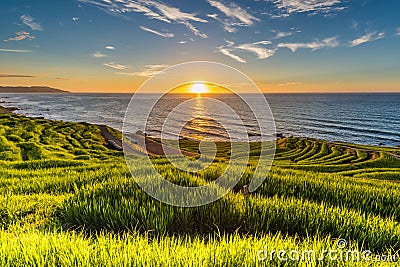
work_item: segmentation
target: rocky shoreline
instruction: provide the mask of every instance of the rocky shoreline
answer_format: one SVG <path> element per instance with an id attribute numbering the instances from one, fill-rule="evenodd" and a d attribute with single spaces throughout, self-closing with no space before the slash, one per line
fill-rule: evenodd
<path id="1" fill-rule="evenodd" d="M 0 106 L 0 114 L 12 114 L 15 112 L 13 111 L 19 110 L 18 108 L 10 107 L 6 107 Z"/>

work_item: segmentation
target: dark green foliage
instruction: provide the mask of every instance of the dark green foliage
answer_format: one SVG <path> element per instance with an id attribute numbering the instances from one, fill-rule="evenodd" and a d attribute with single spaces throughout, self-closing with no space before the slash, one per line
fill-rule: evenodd
<path id="1" fill-rule="evenodd" d="M 137 186 L 132 176 L 151 179 L 150 172 L 138 163 L 132 175 L 128 170 L 122 153 L 111 150 L 104 146 L 101 132 L 97 126 L 84 123 L 59 122 L 0 114 L 0 247 L 0 265 L 9 266 L 125 266 L 263 266 L 256 259 L 257 251 L 265 246 L 275 249 L 315 249 L 319 251 L 335 246 L 332 239 L 343 237 L 349 241 L 349 248 L 371 249 L 375 252 L 395 253 L 400 250 L 400 183 L 400 161 L 384 152 L 393 152 L 388 148 L 376 148 L 379 152 L 373 152 L 371 147 L 352 146 L 296 137 L 279 140 L 273 168 L 260 188 L 245 198 L 242 187 L 250 183 L 260 152 L 260 143 L 252 143 L 247 169 L 238 185 L 221 200 L 202 207 L 182 208 L 165 205 L 150 197 Z M 176 169 L 165 157 L 152 157 L 152 162 L 157 171 L 173 183 L 185 186 L 199 186 L 216 179 L 226 168 L 230 155 L 231 143 L 217 143 L 217 158 L 206 170 L 189 172 Z M 188 151 L 198 153 L 198 143 L 188 140 L 180 140 L 180 147 Z M 266 266 L 311 266 L 306 262 L 281 262 L 271 261 Z M 347 262 L 317 262 L 314 266 L 353 266 Z M 191 168 L 200 167 L 194 161 Z M 109 130 L 117 135 L 119 131 Z"/>
<path id="2" fill-rule="evenodd" d="M 40 146 L 34 142 L 26 142 L 22 143 L 18 143 L 19 148 L 20 146 L 22 159 L 26 161 L 31 160 L 38 160 L 44 158 L 43 152 Z"/>

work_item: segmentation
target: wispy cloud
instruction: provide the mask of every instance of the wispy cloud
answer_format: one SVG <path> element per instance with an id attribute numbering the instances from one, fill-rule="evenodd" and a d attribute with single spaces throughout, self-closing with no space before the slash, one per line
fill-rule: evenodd
<path id="1" fill-rule="evenodd" d="M 20 18 L 23 24 L 27 25 L 29 27 L 33 30 L 38 31 L 42 31 L 43 29 L 41 25 L 37 22 L 34 21 L 36 20 L 32 17 L 28 15 L 22 15 Z"/>
<path id="2" fill-rule="evenodd" d="M 396 31 L 395 36 L 400 36 L 400 27 L 396 29 Z"/>
<path id="3" fill-rule="evenodd" d="M 214 19 L 218 19 L 218 14 L 214 13 L 212 14 L 207 14 L 207 17 Z"/>
<path id="4" fill-rule="evenodd" d="M 279 39 L 284 38 L 290 36 L 291 36 L 296 33 L 300 33 L 301 32 L 300 30 L 295 28 L 291 28 L 291 31 L 284 31 L 272 30 L 273 33 L 275 33 L 275 37 L 272 39 Z"/>
<path id="5" fill-rule="evenodd" d="M 263 45 L 267 45 L 271 44 L 271 42 L 267 40 L 262 40 L 264 41 L 259 41 L 252 44 L 256 45 L 260 45 L 259 44 Z"/>
<path id="6" fill-rule="evenodd" d="M 274 85 L 277 86 L 282 87 L 285 86 L 291 86 L 296 85 L 303 84 L 303 82 L 287 82 L 283 83 L 279 83 Z"/>
<path id="7" fill-rule="evenodd" d="M 124 75 L 134 76 L 147 77 L 152 77 L 160 72 L 164 69 L 168 67 L 168 65 L 160 64 L 156 65 L 147 65 L 143 67 L 138 71 L 134 72 L 120 72 L 115 74 Z"/>
<path id="8" fill-rule="evenodd" d="M 287 48 L 291 50 L 292 52 L 296 52 L 297 50 L 302 48 L 306 49 L 310 49 L 314 51 L 317 50 L 325 48 L 331 48 L 339 46 L 339 42 L 336 37 L 331 37 L 333 38 L 328 38 L 320 41 L 320 40 L 308 43 L 279 43 L 276 47 L 283 48 Z"/>
<path id="9" fill-rule="evenodd" d="M 207 16 L 221 23 L 226 31 L 230 33 L 234 33 L 238 30 L 235 28 L 235 24 L 233 23 L 228 19 L 223 19 L 218 16 L 218 14 L 208 14 Z"/>
<path id="10" fill-rule="evenodd" d="M 115 50 L 116 48 L 114 46 L 108 45 L 110 46 L 106 46 L 105 49 L 111 50 Z"/>
<path id="11" fill-rule="evenodd" d="M 293 35 L 293 32 L 276 32 L 276 34 L 274 38 L 274 39 L 278 39 L 286 37 Z"/>
<path id="12" fill-rule="evenodd" d="M 142 1 L 142 2 L 147 4 L 147 5 L 155 7 L 160 13 L 163 17 L 167 18 L 167 20 L 172 21 L 192 21 L 205 23 L 208 21 L 206 20 L 198 17 L 194 14 L 184 12 L 180 11 L 180 9 L 175 7 L 169 6 L 160 2 L 154 1 Z"/>
<path id="13" fill-rule="evenodd" d="M 171 22 L 168 18 L 157 12 L 152 10 L 152 4 L 141 1 L 118 0 L 114 1 L 113 0 L 101 2 L 97 1 L 93 1 L 79 0 L 83 2 L 95 3 L 101 5 L 106 8 L 111 12 L 124 13 L 128 12 L 141 13 L 145 15 L 147 17 L 151 19 L 155 19 L 170 23 Z"/>
<path id="14" fill-rule="evenodd" d="M 264 45 L 268 45 L 272 42 L 265 40 L 257 42 L 235 45 L 235 43 L 230 41 L 226 41 L 228 45 L 217 47 L 217 48 L 219 52 L 237 61 L 242 63 L 246 63 L 246 60 L 235 54 L 234 52 L 239 50 L 252 53 L 256 55 L 258 59 L 265 59 L 270 57 L 274 55 L 276 50 L 277 49 L 273 49 L 265 48 Z"/>
<path id="15" fill-rule="evenodd" d="M 29 75 L 13 74 L 0 74 L 0 78 L 33 78 L 38 77 L 33 75 Z"/>
<path id="16" fill-rule="evenodd" d="M 241 63 L 246 63 L 246 60 L 237 55 L 233 54 L 232 49 L 222 46 L 218 47 L 217 46 L 217 50 L 221 53 Z"/>
<path id="17" fill-rule="evenodd" d="M 151 19 L 156 19 L 168 23 L 172 23 L 183 24 L 191 31 L 195 34 L 203 38 L 206 38 L 206 35 L 200 32 L 192 23 L 193 22 L 207 23 L 208 21 L 199 17 L 195 14 L 184 12 L 177 8 L 163 3 L 159 1 L 153 0 L 143 0 L 139 1 L 131 0 L 106 0 L 102 1 L 92 0 L 80 0 L 78 1 L 96 5 L 103 9 L 107 10 L 107 12 L 118 13 L 118 14 L 127 13 L 141 13 L 145 16 Z"/>
<path id="18" fill-rule="evenodd" d="M 29 53 L 33 51 L 28 50 L 24 50 L 8 49 L 0 49 L 0 52 L 4 52 L 17 53 Z"/>
<path id="19" fill-rule="evenodd" d="M 344 4 L 345 0 L 268 0 L 271 2 L 282 12 L 281 16 L 285 16 L 289 15 L 293 13 L 306 13 L 304 12 L 313 13 L 320 13 L 329 14 L 340 11 L 341 11 L 347 8 Z"/>
<path id="20" fill-rule="evenodd" d="M 359 22 L 355 20 L 354 20 L 351 25 L 351 29 L 355 30 L 356 32 L 359 28 Z"/>
<path id="21" fill-rule="evenodd" d="M 274 49 L 268 49 L 261 46 L 257 45 L 257 43 L 253 43 L 255 44 L 242 44 L 235 47 L 238 49 L 239 49 L 252 53 L 256 55 L 258 59 L 265 59 L 270 57 L 274 55 L 276 50 Z"/>
<path id="22" fill-rule="evenodd" d="M 218 14 L 208 14 L 207 16 L 216 20 L 223 24 L 224 28 L 227 32 L 233 33 L 236 32 L 236 26 L 252 26 L 255 22 L 260 20 L 251 14 L 241 7 L 232 2 L 231 1 L 229 5 L 217 0 L 208 0 L 209 4 L 219 10 L 223 14 L 228 18 L 224 19 L 220 18 Z"/>
<path id="23" fill-rule="evenodd" d="M 115 62 L 111 62 L 107 63 L 104 63 L 103 65 L 114 69 L 121 70 L 126 70 L 131 68 L 130 66 L 119 64 Z"/>
<path id="24" fill-rule="evenodd" d="M 172 33 L 165 33 L 154 30 L 143 26 L 140 26 L 140 28 L 144 31 L 146 31 L 162 37 L 170 38 L 174 37 L 174 34 Z"/>
<path id="25" fill-rule="evenodd" d="M 188 29 L 191 31 L 192 31 L 193 34 L 202 38 L 208 38 L 207 34 L 203 33 L 194 26 L 194 25 L 187 21 L 183 22 L 183 23 L 187 28 Z"/>
<path id="26" fill-rule="evenodd" d="M 35 38 L 34 36 L 31 36 L 29 32 L 22 31 L 20 32 L 15 32 L 16 36 L 8 39 L 4 40 L 4 42 L 15 41 L 21 41 L 27 39 L 27 40 L 31 40 Z"/>
<path id="27" fill-rule="evenodd" d="M 152 1 L 143 1 L 143 2 L 156 8 L 160 15 L 165 18 L 170 22 L 173 21 L 177 23 L 185 25 L 187 29 L 189 29 L 193 34 L 202 38 L 207 38 L 207 35 L 201 32 L 191 23 L 191 21 L 196 22 L 207 23 L 208 21 L 204 19 L 198 17 L 194 14 L 183 12 L 178 9 L 179 8 L 169 6 L 160 2 Z"/>
<path id="28" fill-rule="evenodd" d="M 222 2 L 215 0 L 208 0 L 209 4 L 217 9 L 228 17 L 235 19 L 236 19 L 241 22 L 248 26 L 249 26 L 253 25 L 254 21 L 259 21 L 259 19 L 250 14 L 245 10 L 242 8 L 238 6 L 233 2 L 230 3 L 229 6 L 222 3 Z"/>
<path id="29" fill-rule="evenodd" d="M 90 55 L 94 58 L 103 58 L 107 57 L 107 55 L 102 53 L 98 51 L 97 51 L 94 53 Z"/>
<path id="30" fill-rule="evenodd" d="M 353 47 L 366 43 L 378 40 L 384 38 L 385 34 L 384 32 L 374 32 L 370 33 L 367 33 L 367 34 L 356 39 L 350 42 L 350 46 Z"/>

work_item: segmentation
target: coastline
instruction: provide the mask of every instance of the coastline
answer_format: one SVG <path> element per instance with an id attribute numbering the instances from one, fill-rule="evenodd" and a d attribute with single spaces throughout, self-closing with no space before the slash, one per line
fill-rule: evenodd
<path id="1" fill-rule="evenodd" d="M 14 114 L 15 111 L 20 109 L 13 107 L 6 107 L 0 106 L 0 114 Z"/>
<path id="2" fill-rule="evenodd" d="M 377 159 L 384 153 L 388 154 L 398 160 L 400 160 L 400 153 L 396 149 L 398 148 L 393 146 L 392 147 L 374 146 L 368 146 L 357 144 L 336 142 L 332 141 L 314 139 L 317 141 L 322 141 L 330 143 L 332 145 L 336 145 L 346 150 L 347 152 L 357 156 L 357 150 L 361 150 L 369 154 L 370 154 L 372 160 Z M 108 144 L 114 149 L 121 151 L 123 150 L 121 141 L 116 137 L 111 134 L 106 128 L 108 126 L 104 125 L 94 124 L 100 127 L 103 136 Z M 154 155 L 165 155 L 161 148 L 160 150 L 159 144 L 150 139 L 150 147 L 149 147 Z M 14 112 L 21 109 L 14 107 L 4 107 L 0 105 L 0 114 L 17 114 Z M 139 150 L 132 149 L 133 154 L 138 154 L 142 155 L 143 153 Z M 196 155 L 185 150 L 185 155 L 190 156 Z M 306 140 L 314 140 L 313 138 L 307 138 L 306 136 Z M 136 139 L 142 139 L 138 136 L 135 136 Z M 144 145 L 145 141 L 141 140 L 142 145 Z"/>
<path id="3" fill-rule="evenodd" d="M 67 102 L 63 102 L 65 97 L 56 94 L 54 102 L 52 96 L 38 97 L 32 97 L 34 102 L 29 102 L 30 96 L 25 97 L 21 96 L 15 99 L 9 96 L 2 97 L 0 93 L 0 113 L 7 114 L 17 114 L 25 116 L 67 121 L 76 122 L 80 122 L 84 121 L 92 124 L 105 125 L 109 126 L 115 129 L 121 129 L 122 120 L 124 116 L 122 112 L 115 112 L 110 115 L 109 111 L 105 116 L 102 109 L 97 108 L 103 101 L 106 105 L 106 109 L 113 111 L 116 104 L 126 105 L 125 97 L 116 97 L 106 98 L 94 96 L 87 96 L 89 98 L 77 97 L 70 95 Z M 296 116 L 288 116 L 289 123 L 283 124 L 279 130 L 286 136 L 291 136 L 309 138 L 313 138 L 330 142 L 348 144 L 353 144 L 359 147 L 365 146 L 380 147 L 399 148 L 398 137 L 394 136 L 389 130 L 381 130 L 377 128 L 363 127 L 359 126 L 352 128 L 353 124 L 340 124 L 326 119 L 320 120 L 315 120 L 312 112 L 307 116 L 311 118 L 311 122 L 305 120 L 300 122 L 295 120 Z M 80 101 L 88 99 L 89 103 L 96 103 L 91 105 L 86 106 L 84 101 L 80 102 L 79 107 L 75 110 L 77 106 L 76 101 Z M 346 131 L 339 138 L 333 137 L 332 133 L 337 132 L 342 133 L 341 130 Z M 54 108 L 46 103 L 50 98 L 54 104 Z M 328 129 L 328 125 L 334 125 L 333 130 Z M 388 136 L 389 140 L 380 138 L 380 133 L 385 138 Z M 93 114 L 103 114 L 104 116 L 97 117 Z M 381 128 L 384 129 L 384 123 L 380 123 Z M 358 134 L 362 136 L 359 138 L 354 138 Z M 56 104 L 61 103 L 62 109 Z M 322 131 L 322 137 L 317 131 Z M 277 108 L 278 111 L 285 111 L 286 109 L 281 110 Z M 373 131 L 368 133 L 365 129 Z M 286 116 L 281 116 L 281 120 Z M 300 123 L 303 128 L 299 128 Z M 360 117 L 355 116 L 356 120 Z M 373 150 L 375 148 L 367 148 Z"/>

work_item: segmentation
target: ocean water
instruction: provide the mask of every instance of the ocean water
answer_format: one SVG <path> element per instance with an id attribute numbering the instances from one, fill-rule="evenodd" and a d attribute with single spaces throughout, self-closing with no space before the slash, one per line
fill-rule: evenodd
<path id="1" fill-rule="evenodd" d="M 396 146 L 400 146 L 400 94 L 392 93 L 361 93 L 359 94 L 270 94 L 266 96 L 273 115 L 277 131 L 287 136 L 300 136 L 309 137 L 332 141 L 341 141 L 362 144 Z M 226 112 L 219 112 L 218 106 L 201 99 L 197 99 L 188 103 L 184 109 L 176 110 L 173 116 L 169 116 L 175 105 L 189 99 L 188 95 L 170 95 L 157 103 L 150 117 L 145 117 L 142 113 L 129 120 L 126 125 L 130 131 L 134 132 L 147 121 L 146 131 L 151 135 L 158 136 L 161 131 L 166 131 L 167 136 L 174 138 L 178 134 L 159 128 L 164 118 L 168 116 L 174 121 L 171 125 L 182 128 L 179 133 L 184 136 L 201 139 L 210 136 L 217 140 L 225 140 L 228 129 L 234 133 L 241 125 L 245 125 L 251 139 L 258 140 L 260 132 L 254 116 L 248 108 L 236 98 L 225 95 L 214 96 L 219 100 L 236 109 L 239 114 L 241 121 Z M 132 95 L 128 94 L 0 94 L 0 105 L 7 107 L 19 107 L 18 113 L 36 117 L 44 117 L 49 119 L 69 121 L 84 121 L 92 123 L 109 125 L 118 129 L 122 129 L 126 109 L 130 101 Z M 139 111 L 159 98 L 159 95 L 139 95 L 140 101 L 135 108 Z M 256 102 L 260 99 L 256 97 L 250 100 L 250 106 L 260 109 L 267 108 Z M 261 120 L 270 120 L 267 116 Z"/>

